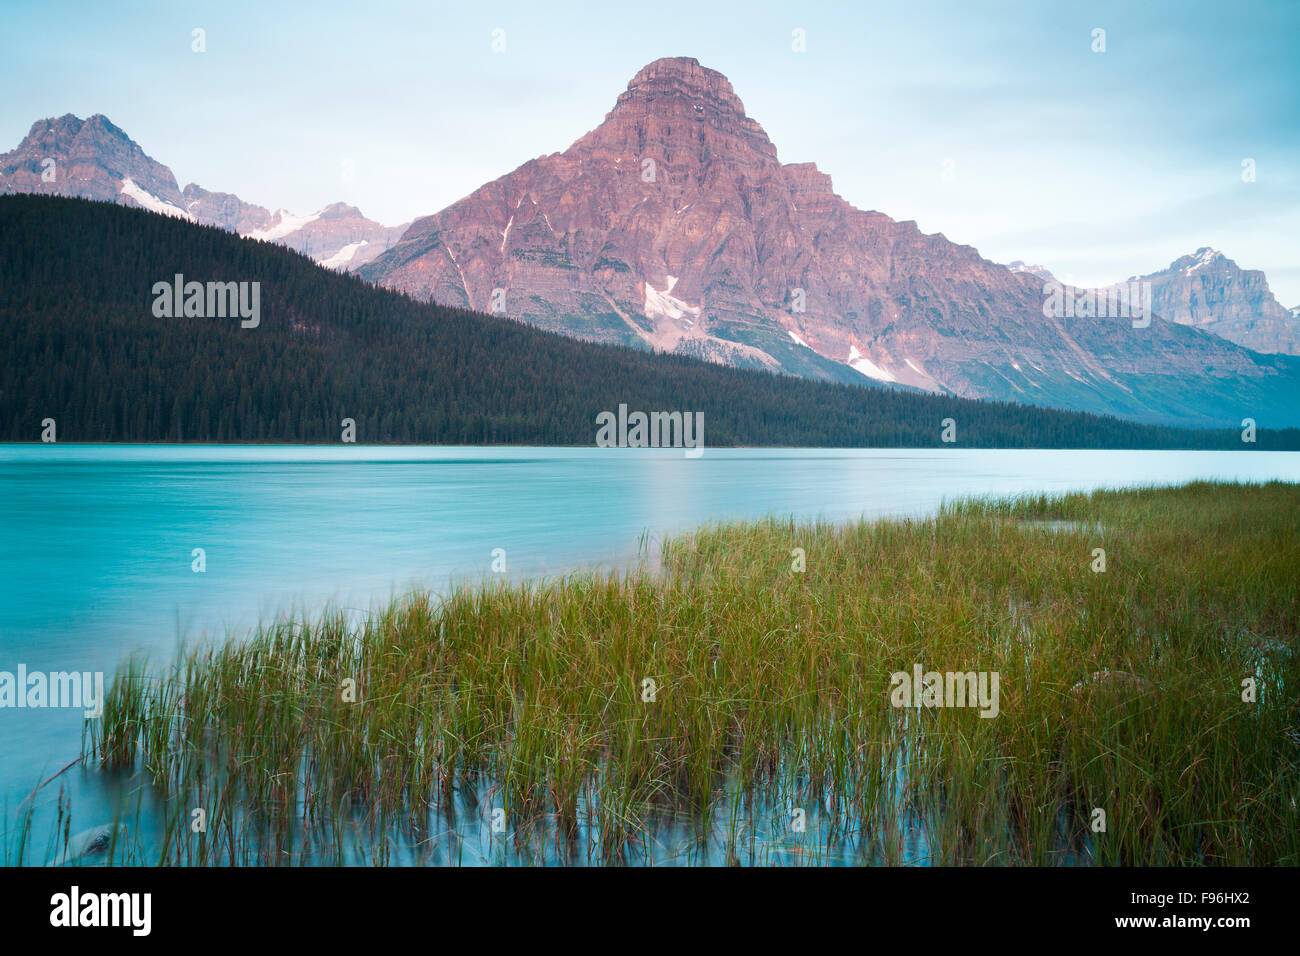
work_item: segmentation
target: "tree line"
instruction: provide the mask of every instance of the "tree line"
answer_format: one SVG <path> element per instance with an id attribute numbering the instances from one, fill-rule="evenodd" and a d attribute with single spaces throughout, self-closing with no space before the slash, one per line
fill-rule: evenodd
<path id="1" fill-rule="evenodd" d="M 0 196 L 0 439 L 40 441 L 43 420 L 54 419 L 59 441 L 160 442 L 338 442 L 344 419 L 353 419 L 358 442 L 454 444 L 496 443 L 594 445 L 599 414 L 626 405 L 631 409 L 704 413 L 706 444 L 829 447 L 943 447 L 944 419 L 953 419 L 958 447 L 1243 448 L 1238 430 L 1211 431 L 1144 425 L 1102 416 L 861 386 L 833 384 L 718 366 L 682 356 L 578 342 L 506 319 L 425 303 L 316 266 L 309 258 L 280 246 L 109 203 L 44 196 Z M 234 317 L 155 316 L 153 288 L 179 274 L 188 282 L 259 282 L 260 315 L 254 328 Z M 1259 431 L 1255 448 L 1300 448 L 1300 430 Z"/>

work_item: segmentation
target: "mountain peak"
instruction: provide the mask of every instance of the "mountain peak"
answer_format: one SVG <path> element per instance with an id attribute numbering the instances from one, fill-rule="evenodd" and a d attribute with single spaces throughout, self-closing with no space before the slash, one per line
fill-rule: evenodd
<path id="1" fill-rule="evenodd" d="M 342 202 L 335 202 L 324 207 L 318 214 L 321 219 L 364 218 L 358 207 Z"/>
<path id="2" fill-rule="evenodd" d="M 86 120 L 84 125 L 93 128 L 102 129 L 120 137 L 124 139 L 131 139 L 122 129 L 118 127 L 107 117 L 103 114 L 97 113 L 89 116 Z"/>
<path id="3" fill-rule="evenodd" d="M 758 123 L 746 115 L 744 106 L 725 76 L 686 56 L 656 59 L 636 73 L 601 125 L 569 149 L 602 160 L 649 158 L 680 171 L 672 177 L 678 186 L 688 180 L 699 183 L 705 166 L 719 162 L 752 169 L 778 166 L 776 149 Z"/>
<path id="4" fill-rule="evenodd" d="M 153 208 L 155 204 L 180 208 L 182 199 L 174 177 L 168 168 L 152 159 L 122 130 L 101 114 L 94 114 L 84 120 L 69 113 L 36 121 L 28 135 L 14 150 L 0 155 L 0 176 L 4 177 L 5 191 L 51 193 Z"/>
<path id="5" fill-rule="evenodd" d="M 1183 269 L 1189 273 L 1208 266 L 1222 263 L 1232 265 L 1232 261 L 1218 251 L 1208 246 L 1197 248 L 1195 253 L 1182 257 L 1171 264 L 1169 269 Z"/>
<path id="6" fill-rule="evenodd" d="M 88 130 L 92 132 L 101 131 L 109 134 L 116 138 L 135 145 L 127 134 L 102 114 L 93 114 L 84 120 L 72 113 L 67 113 L 57 117 L 47 117 L 34 122 L 28 134 L 27 140 L 34 140 L 52 133 L 58 138 L 72 139 Z"/>
<path id="7" fill-rule="evenodd" d="M 75 136 L 84 127 L 84 121 L 72 113 L 68 113 L 58 117 L 49 117 L 36 120 L 32 125 L 23 143 L 34 142 L 48 133 L 52 132 L 56 135 Z"/>
<path id="8" fill-rule="evenodd" d="M 730 83 L 721 72 L 702 66 L 697 59 L 690 57 L 664 57 L 651 62 L 641 69 L 628 84 L 628 90 L 632 90 L 640 86 L 653 83 L 661 85 L 679 85 L 687 87 L 708 87 L 734 95 L 734 91 Z"/>
<path id="9" fill-rule="evenodd" d="M 1166 269 L 1139 278 L 1151 282 L 1153 290 L 1153 309 L 1157 315 L 1176 323 L 1193 326 L 1258 352 L 1300 354 L 1300 333 L 1271 292 L 1263 271 L 1243 269 L 1222 253 L 1208 246 L 1204 246 L 1176 260 Z"/>
<path id="10" fill-rule="evenodd" d="M 628 84 L 626 91 L 618 97 L 614 112 L 631 107 L 635 112 L 659 113 L 665 108 L 664 97 L 680 100 L 687 105 L 691 118 L 705 120 L 711 115 L 716 119 L 718 114 L 731 114 L 728 119 L 746 119 L 744 107 L 727 78 L 721 72 L 702 66 L 697 59 L 689 57 L 668 57 L 653 61 L 638 71 Z"/>

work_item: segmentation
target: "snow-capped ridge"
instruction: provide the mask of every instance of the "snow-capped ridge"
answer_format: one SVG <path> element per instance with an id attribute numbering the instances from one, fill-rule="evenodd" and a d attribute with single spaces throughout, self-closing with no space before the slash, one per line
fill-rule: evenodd
<path id="1" fill-rule="evenodd" d="M 282 208 L 276 211 L 272 219 L 273 224 L 265 228 L 253 230 L 243 234 L 245 238 L 268 241 L 273 241 L 284 237 L 319 219 L 323 210 L 304 217 L 299 217 Z"/>

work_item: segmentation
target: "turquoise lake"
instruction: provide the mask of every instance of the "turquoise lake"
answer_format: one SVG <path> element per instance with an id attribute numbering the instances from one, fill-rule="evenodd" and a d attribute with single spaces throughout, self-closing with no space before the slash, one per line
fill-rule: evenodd
<path id="1" fill-rule="evenodd" d="M 501 549 L 511 577 L 557 574 L 586 567 L 614 568 L 636 559 L 640 542 L 712 521 L 775 515 L 830 519 L 929 514 L 945 499 L 1176 483 L 1200 478 L 1300 481 L 1300 454 L 1271 452 L 708 449 L 697 460 L 669 450 L 525 447 L 0 445 L 0 672 L 104 671 L 107 680 L 126 655 L 139 651 L 165 663 L 181 641 L 241 634 L 260 620 L 294 608 L 314 613 L 329 603 L 359 611 L 415 585 L 440 590 L 452 581 L 493 574 L 494 550 Z M 0 803 L 8 822 L 36 785 L 78 756 L 83 719 L 80 710 L 0 708 Z M 90 774 L 76 769 L 60 778 L 82 824 L 108 812 L 108 798 Z M 193 571 L 195 549 L 203 549 L 206 570 Z M 45 788 L 37 803 L 53 803 L 55 788 Z"/>

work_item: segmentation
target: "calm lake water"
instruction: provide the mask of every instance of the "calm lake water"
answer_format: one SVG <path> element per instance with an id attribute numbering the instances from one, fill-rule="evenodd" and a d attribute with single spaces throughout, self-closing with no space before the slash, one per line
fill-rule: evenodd
<path id="1" fill-rule="evenodd" d="M 441 590 L 449 581 L 491 573 L 494 549 L 503 549 L 510 576 L 525 576 L 620 565 L 635 558 L 643 534 L 655 539 L 713 520 L 783 515 L 834 520 L 931 513 L 943 499 L 1185 482 L 1197 478 L 1300 481 L 1300 454 L 1259 452 L 709 449 L 697 460 L 672 451 L 582 448 L 191 446 L 58 445 L 0 445 L 0 671 L 112 671 L 135 650 L 165 662 L 181 640 L 243 632 L 261 619 L 295 607 L 314 612 L 327 603 L 360 610 L 416 584 Z M 79 755 L 81 711 L 0 708 L 0 805 L 7 829 L 18 805 L 38 783 Z M 110 812 L 90 773 L 64 774 L 80 826 Z M 205 551 L 206 571 L 191 570 L 195 548 Z M 45 788 L 39 802 L 53 802 L 55 788 Z"/>

